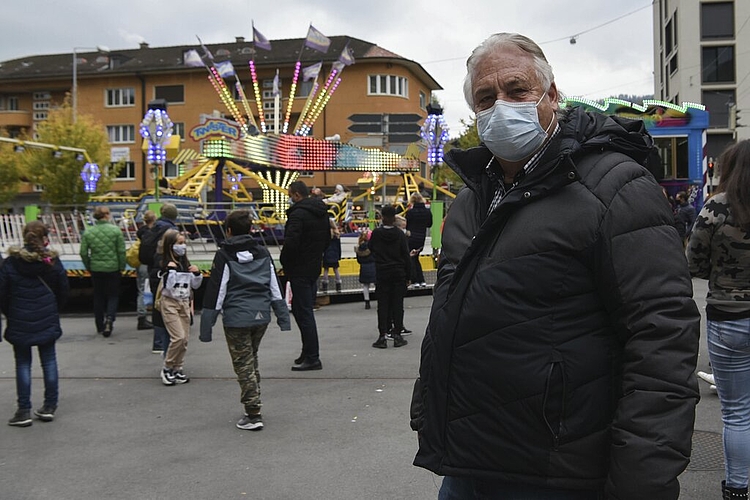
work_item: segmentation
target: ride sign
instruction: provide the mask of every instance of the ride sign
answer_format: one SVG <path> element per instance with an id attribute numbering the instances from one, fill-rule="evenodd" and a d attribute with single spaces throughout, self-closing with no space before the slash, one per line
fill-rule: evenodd
<path id="1" fill-rule="evenodd" d="M 240 128 L 228 120 L 217 118 L 209 118 L 202 124 L 196 126 L 190 130 L 189 135 L 193 140 L 198 141 L 210 138 L 223 138 L 239 140 L 240 136 Z"/>

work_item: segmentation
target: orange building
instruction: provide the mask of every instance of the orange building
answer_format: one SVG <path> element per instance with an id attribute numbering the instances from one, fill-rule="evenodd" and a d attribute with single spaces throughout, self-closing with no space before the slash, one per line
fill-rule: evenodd
<path id="1" fill-rule="evenodd" d="M 139 127 L 150 101 L 164 98 L 168 104 L 167 112 L 175 126 L 173 131 L 181 137 L 180 149 L 200 151 L 200 145 L 189 137 L 190 130 L 200 123 L 201 115 L 218 115 L 231 120 L 232 115 L 209 81 L 207 68 L 189 66 L 197 50 L 203 56 L 203 49 L 194 46 L 152 47 L 143 42 L 137 50 L 76 51 L 75 65 L 72 53 L 24 57 L 0 63 L 0 125 L 13 137 L 26 130 L 31 136 L 37 124 L 46 119 L 48 111 L 58 105 L 72 92 L 74 69 L 77 83 L 76 113 L 92 116 L 106 128 L 111 148 L 111 161 L 126 161 L 112 189 L 136 193 L 153 187 L 154 181 L 143 151 Z M 282 129 L 298 58 L 302 68 L 323 62 L 318 81 L 323 85 L 331 67 L 348 45 L 356 61 L 341 73 L 341 82 L 313 125 L 309 135 L 320 139 L 338 135 L 341 141 L 364 147 L 376 147 L 403 154 L 409 144 L 419 141 L 419 129 L 427 113 L 432 91 L 442 88 L 417 62 L 406 59 L 372 43 L 346 36 L 333 36 L 327 53 L 322 53 L 303 46 L 304 39 L 271 40 L 272 50 L 266 52 L 240 36 L 233 42 L 207 45 L 215 64 L 230 60 L 241 82 L 256 124 L 262 119 L 273 129 L 274 97 L 274 78 L 278 70 Z M 328 193 L 335 184 L 354 186 L 361 172 L 317 172 L 308 174 L 306 183 L 323 187 Z M 306 102 L 314 81 L 303 82 L 300 74 L 287 127 L 292 131 Z M 258 112 L 249 64 L 254 59 L 262 109 Z M 248 119 L 234 86 L 235 77 L 226 77 L 225 82 L 234 95 L 236 106 Z M 178 165 L 168 162 L 162 175 L 174 178 L 178 173 Z"/>

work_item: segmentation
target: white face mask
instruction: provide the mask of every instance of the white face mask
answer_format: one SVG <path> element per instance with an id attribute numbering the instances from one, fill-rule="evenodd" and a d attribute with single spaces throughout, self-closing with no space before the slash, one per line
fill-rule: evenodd
<path id="1" fill-rule="evenodd" d="M 519 161 L 530 156 L 541 147 L 553 122 L 551 118 L 547 130 L 543 129 L 539 121 L 537 108 L 546 94 L 545 91 L 537 103 L 529 102 L 515 103 L 497 100 L 493 106 L 476 114 L 476 122 L 479 137 L 496 157 L 508 161 Z"/>
<path id="2" fill-rule="evenodd" d="M 186 244 L 174 244 L 173 247 L 173 251 L 175 255 L 180 256 L 184 256 L 186 253 L 186 248 L 187 250 Z"/>

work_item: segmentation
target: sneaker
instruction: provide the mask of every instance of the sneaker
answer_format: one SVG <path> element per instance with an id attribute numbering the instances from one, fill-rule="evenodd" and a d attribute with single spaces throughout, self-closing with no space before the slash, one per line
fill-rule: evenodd
<path id="1" fill-rule="evenodd" d="M 341 293 L 342 287 L 342 283 L 338 282 L 336 283 L 335 284 L 335 289 L 337 293 Z"/>
<path id="2" fill-rule="evenodd" d="M 402 337 L 403 336 L 411 335 L 412 334 L 412 330 L 410 330 L 405 327 L 403 327 L 400 333 L 401 333 Z"/>
<path id="3" fill-rule="evenodd" d="M 383 349 L 387 348 L 387 339 L 386 341 L 387 336 L 382 335 L 378 337 L 378 338 L 372 345 L 372 347 L 376 348 Z"/>
<path id="4" fill-rule="evenodd" d="M 427 286 L 426 282 L 423 282 L 419 284 L 420 288 L 427 288 Z"/>
<path id="5" fill-rule="evenodd" d="M 161 378 L 164 385 L 171 386 L 176 384 L 175 376 L 172 370 L 166 367 L 164 367 L 161 372 Z"/>
<path id="6" fill-rule="evenodd" d="M 253 416 L 246 415 L 240 420 L 237 422 L 236 427 L 240 429 L 258 431 L 263 429 L 263 424 L 262 417 L 259 413 L 258 415 L 251 415 Z"/>
<path id="7" fill-rule="evenodd" d="M 698 371 L 696 375 L 697 375 L 698 378 L 711 385 L 715 385 L 715 379 L 713 374 L 701 371 Z"/>
<path id="8" fill-rule="evenodd" d="M 34 411 L 34 415 L 40 420 L 44 422 L 50 422 L 54 420 L 54 414 L 57 408 L 52 406 L 45 404 L 39 409 Z"/>
<path id="9" fill-rule="evenodd" d="M 177 370 L 173 371 L 174 381 L 177 384 L 181 384 L 188 383 L 190 380 L 184 373 L 182 369 Z"/>
<path id="10" fill-rule="evenodd" d="M 391 333 L 389 332 L 385 334 L 384 338 L 387 340 L 393 340 L 393 337 Z"/>
<path id="11" fill-rule="evenodd" d="M 718 391 L 716 385 L 711 385 L 710 384 L 709 389 L 712 393 L 718 393 Z"/>
<path id="12" fill-rule="evenodd" d="M 15 413 L 13 417 L 8 421 L 8 425 L 20 427 L 27 427 L 32 425 L 32 420 L 30 414 L 30 409 L 18 409 Z"/>
<path id="13" fill-rule="evenodd" d="M 397 334 L 393 336 L 394 338 L 393 343 L 394 341 L 394 347 L 398 348 L 404 346 L 408 344 L 408 341 L 401 336 L 400 334 Z"/>
<path id="14" fill-rule="evenodd" d="M 113 327 L 112 321 L 109 317 L 105 322 L 104 328 L 102 332 L 101 332 L 104 337 L 108 337 L 111 335 Z"/>
<path id="15" fill-rule="evenodd" d="M 163 350 L 162 349 L 152 348 L 152 354 L 162 354 L 163 352 Z"/>

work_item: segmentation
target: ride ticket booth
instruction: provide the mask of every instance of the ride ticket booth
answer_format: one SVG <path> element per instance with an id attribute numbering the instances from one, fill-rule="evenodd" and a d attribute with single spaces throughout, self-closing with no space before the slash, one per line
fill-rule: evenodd
<path id="1" fill-rule="evenodd" d="M 586 109 L 625 118 L 642 120 L 650 134 L 654 139 L 659 155 L 650 159 L 648 167 L 672 198 L 678 191 L 686 191 L 690 202 L 699 210 L 715 184 L 715 179 L 709 176 L 707 159 L 705 155 L 706 133 L 709 123 L 709 115 L 702 104 L 686 103 L 678 105 L 663 101 L 646 100 L 640 105 L 617 99 L 606 99 L 602 102 L 573 97 L 566 100 L 566 106 L 582 106 Z"/>

